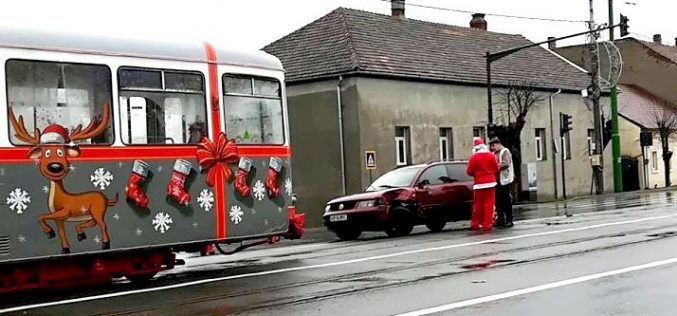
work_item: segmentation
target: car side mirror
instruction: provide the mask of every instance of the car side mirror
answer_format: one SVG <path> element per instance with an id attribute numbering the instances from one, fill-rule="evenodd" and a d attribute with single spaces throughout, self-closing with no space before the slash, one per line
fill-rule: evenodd
<path id="1" fill-rule="evenodd" d="M 417 187 L 422 188 L 430 184 L 429 180 L 425 179 L 420 181 L 419 181 L 417 185 Z"/>

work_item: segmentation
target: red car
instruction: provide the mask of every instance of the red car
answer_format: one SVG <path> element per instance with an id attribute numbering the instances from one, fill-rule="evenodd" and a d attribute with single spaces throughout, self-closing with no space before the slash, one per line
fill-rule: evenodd
<path id="1" fill-rule="evenodd" d="M 467 162 L 456 161 L 452 162 L 438 162 L 402 167 L 391 171 L 381 176 L 368 187 L 365 192 L 335 199 L 328 202 L 323 217 L 324 225 L 342 240 L 351 240 L 357 238 L 364 231 L 385 231 L 390 237 L 409 235 L 415 225 L 424 224 L 432 231 L 441 231 L 449 221 L 466 220 L 470 218 L 473 194 L 472 187 L 472 178 L 466 175 Z"/>

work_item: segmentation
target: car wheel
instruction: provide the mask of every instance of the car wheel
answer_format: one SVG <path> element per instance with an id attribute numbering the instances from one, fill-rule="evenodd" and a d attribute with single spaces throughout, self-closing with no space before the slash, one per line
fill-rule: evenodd
<path id="1" fill-rule="evenodd" d="M 411 213 L 405 208 L 398 207 L 391 210 L 389 220 L 388 226 L 385 231 L 388 236 L 393 237 L 400 237 L 409 235 L 413 229 L 414 225 L 413 223 L 414 219 L 412 217 Z"/>
<path id="2" fill-rule="evenodd" d="M 348 241 L 357 239 L 361 234 L 361 232 L 359 229 L 348 227 L 344 228 L 336 229 L 335 233 L 340 240 L 343 241 Z"/>
<path id="3" fill-rule="evenodd" d="M 432 216 L 427 220 L 425 225 L 430 231 L 435 232 L 439 232 L 443 230 L 446 225 L 446 221 L 440 216 Z"/>

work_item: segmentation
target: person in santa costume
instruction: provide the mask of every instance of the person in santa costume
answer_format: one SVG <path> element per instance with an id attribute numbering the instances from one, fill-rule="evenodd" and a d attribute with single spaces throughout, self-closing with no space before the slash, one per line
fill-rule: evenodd
<path id="1" fill-rule="evenodd" d="M 469 159 L 466 171 L 468 175 L 474 178 L 473 188 L 474 192 L 471 221 L 470 226 L 473 231 L 479 230 L 481 226 L 484 231 L 491 231 L 493 223 L 493 217 L 495 198 L 495 194 L 496 178 L 500 170 L 494 154 L 490 152 L 484 142 L 481 138 L 474 138 L 473 143 L 473 153 Z"/>

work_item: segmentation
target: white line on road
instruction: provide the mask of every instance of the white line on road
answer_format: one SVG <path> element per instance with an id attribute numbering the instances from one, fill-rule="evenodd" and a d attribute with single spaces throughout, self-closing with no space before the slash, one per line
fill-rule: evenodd
<path id="1" fill-rule="evenodd" d="M 382 255 L 359 258 L 343 261 L 279 269 L 206 279 L 151 288 L 140 289 L 121 292 L 111 293 L 78 298 L 13 307 L 4 309 L 0 309 L 0 314 L 38 308 L 77 303 L 102 299 L 159 291 L 168 290 L 216 282 L 253 277 L 284 273 L 312 269 L 324 268 L 389 258 L 407 255 L 438 251 L 477 245 L 534 237 L 536 237 L 608 227 L 676 217 L 677 213 L 659 216 L 649 217 L 631 220 L 599 224 L 574 228 L 511 236 L 509 237 L 490 239 L 467 243 L 457 244 L 399 252 Z"/>
<path id="2" fill-rule="evenodd" d="M 396 316 L 416 316 L 427 315 L 470 306 L 489 302 L 508 298 L 527 294 L 551 289 L 575 284 L 612 276 L 671 264 L 677 263 L 677 257 L 672 258 L 624 268 L 593 274 L 555 282 L 540 285 L 532 287 L 515 290 L 477 298 L 448 304 L 439 306 L 401 314 Z"/>

